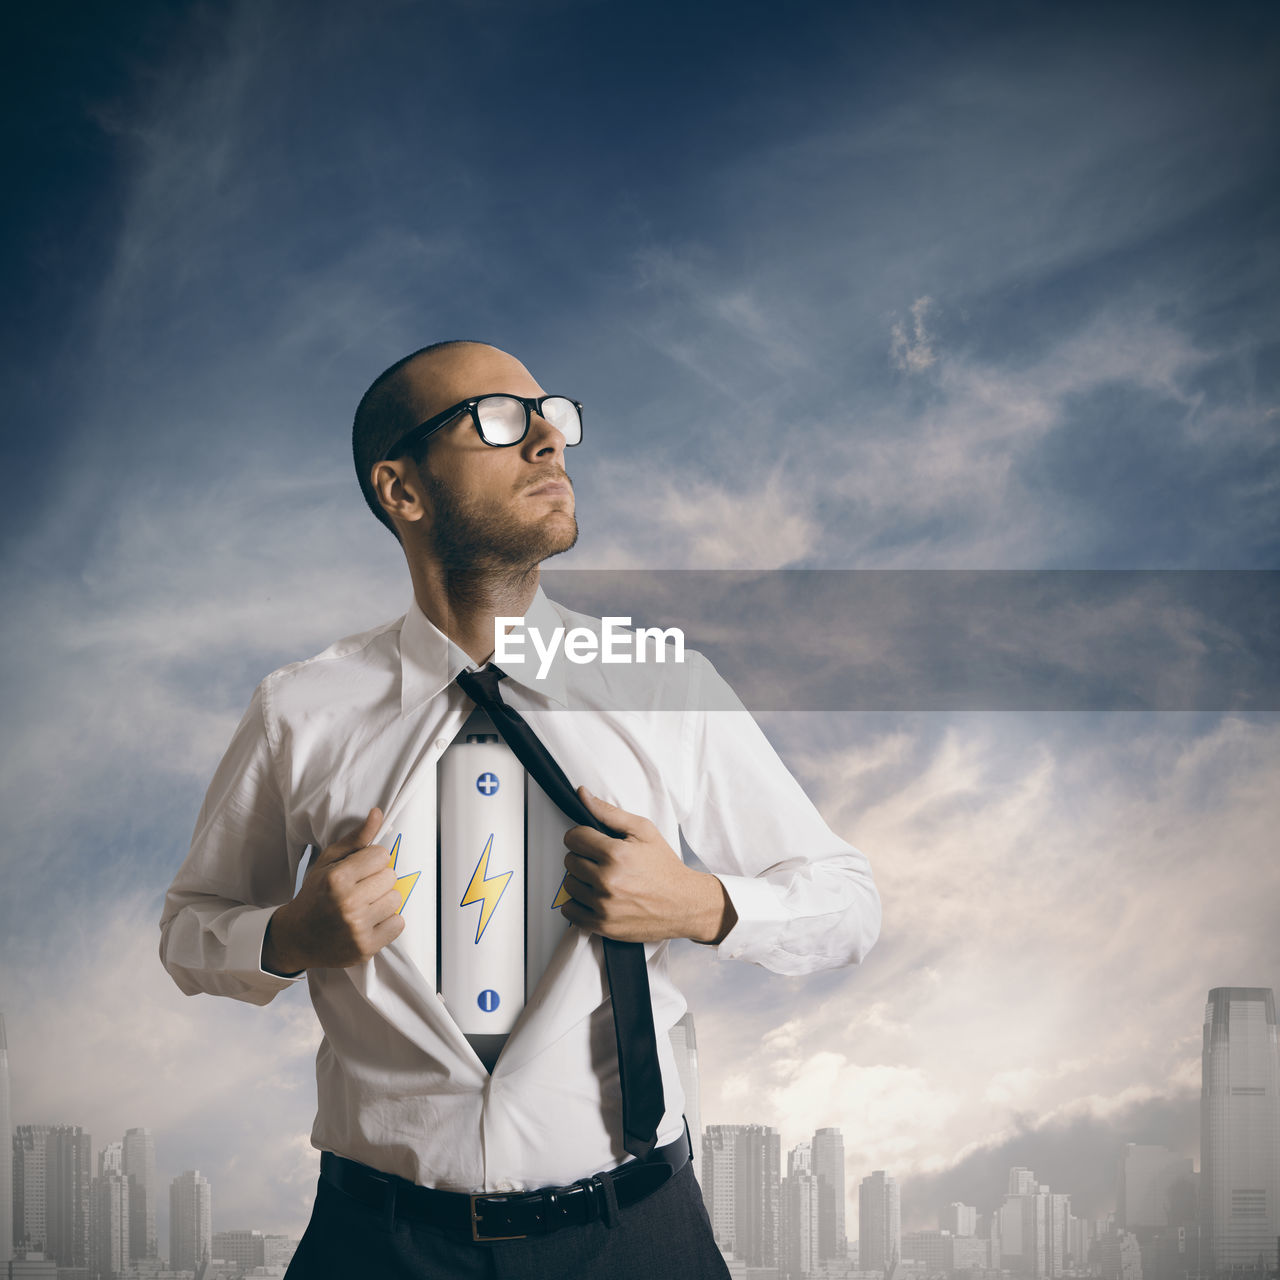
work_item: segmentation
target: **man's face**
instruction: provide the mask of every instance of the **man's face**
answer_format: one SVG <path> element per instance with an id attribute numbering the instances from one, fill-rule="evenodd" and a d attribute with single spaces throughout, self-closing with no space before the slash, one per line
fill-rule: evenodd
<path id="1" fill-rule="evenodd" d="M 446 569 L 525 569 L 573 546 L 577 538 L 574 494 L 564 464 L 565 439 L 558 429 L 535 413 L 524 441 L 510 447 L 492 447 L 481 440 L 467 412 L 430 437 L 419 470 L 428 510 L 420 532 L 425 544 Z M 416 421 L 423 421 L 466 398 L 489 393 L 508 393 L 531 399 L 548 394 L 517 359 L 492 347 L 468 343 L 433 353 L 416 368 L 409 366 L 409 392 Z"/>

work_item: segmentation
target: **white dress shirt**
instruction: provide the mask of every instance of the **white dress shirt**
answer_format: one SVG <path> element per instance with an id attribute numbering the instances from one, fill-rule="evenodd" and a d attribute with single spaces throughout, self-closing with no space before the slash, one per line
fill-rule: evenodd
<path id="1" fill-rule="evenodd" d="M 411 825 L 432 835 L 398 853 L 397 876 L 421 870 L 435 880 L 435 766 L 473 707 L 453 680 L 475 664 L 414 605 L 402 619 L 338 642 L 316 657 L 276 670 L 260 683 L 207 792 L 188 856 L 169 889 L 161 921 L 160 958 L 180 988 L 265 1004 L 295 980 L 263 971 L 260 955 L 272 911 L 292 898 L 302 856 L 353 834 L 375 804 L 385 812 L 380 845 Z M 507 1191 L 570 1183 L 629 1159 L 621 1144 L 621 1101 L 612 1017 L 600 937 L 566 923 L 563 936 L 489 1074 L 415 958 L 415 941 L 435 924 L 413 921 L 413 898 L 405 903 L 406 929 L 371 960 L 349 968 L 313 968 L 304 975 L 324 1034 L 316 1062 L 318 1105 L 312 1144 L 427 1186 L 459 1191 Z M 630 666 L 570 662 L 562 650 L 540 680 L 539 661 L 504 663 L 503 698 L 523 715 L 572 780 L 629 812 L 650 818 L 678 856 L 681 837 L 723 884 L 738 917 L 717 951 L 791 976 L 859 962 L 879 936 L 880 902 L 866 857 L 833 834 L 748 713 L 704 656 L 688 649 L 684 662 Z M 668 975 L 668 942 L 645 945 L 666 1108 L 657 1143 L 670 1143 L 682 1133 L 683 1093 L 668 1033 L 687 1006 Z M 524 621 L 548 637 L 555 626 L 601 629 L 601 622 L 551 603 L 539 589 Z"/>

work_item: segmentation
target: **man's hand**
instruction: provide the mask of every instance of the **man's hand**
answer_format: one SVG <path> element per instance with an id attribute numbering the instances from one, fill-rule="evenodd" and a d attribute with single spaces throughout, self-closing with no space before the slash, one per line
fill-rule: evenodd
<path id="1" fill-rule="evenodd" d="M 577 792 L 588 810 L 605 825 L 624 834 L 625 839 L 614 839 L 588 826 L 575 826 L 565 834 L 567 872 L 565 887 L 572 899 L 559 909 L 567 919 L 594 933 L 622 941 L 653 942 L 681 936 L 705 943 L 719 943 L 735 925 L 738 916 L 718 878 L 692 869 L 681 861 L 650 819 L 631 814 L 594 796 L 583 786 Z"/>
<path id="2" fill-rule="evenodd" d="M 399 913 L 401 902 L 387 849 L 371 843 L 383 821 L 382 811 L 374 807 L 359 830 L 323 850 L 308 869 L 295 899 L 277 909 L 268 922 L 262 950 L 262 968 L 284 976 L 312 967 L 349 967 L 369 959 L 401 933 L 406 923 Z"/>

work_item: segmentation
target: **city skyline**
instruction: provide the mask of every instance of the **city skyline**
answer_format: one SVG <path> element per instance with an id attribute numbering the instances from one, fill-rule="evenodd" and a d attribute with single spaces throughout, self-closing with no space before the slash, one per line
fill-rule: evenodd
<path id="1" fill-rule="evenodd" d="M 804 1248 L 818 1258 L 844 1256 L 832 1243 L 842 1234 L 863 1241 L 863 1208 L 868 1194 L 883 1207 L 878 1239 L 887 1237 L 945 1229 L 949 1220 L 960 1224 L 967 1201 L 982 1215 L 1006 1214 L 1012 1197 L 1045 1191 L 1049 1184 L 1025 1165 L 1010 1166 L 1003 1208 L 991 1197 L 986 1209 L 982 1196 L 965 1187 L 965 1202 L 939 1203 L 928 1224 L 923 1214 L 902 1222 L 899 1181 L 884 1169 L 851 1178 L 841 1130 L 819 1125 L 800 1145 L 784 1147 L 780 1133 L 751 1121 L 691 1129 L 696 1151 L 712 1155 L 703 1184 L 712 1223 L 732 1221 L 744 1211 L 732 1189 L 745 1164 L 768 1170 L 775 1186 L 773 1204 L 751 1209 L 756 1255 L 761 1231 L 775 1233 L 776 1248 L 791 1256 L 791 1246 L 780 1233 L 780 1222 L 794 1207 L 787 1197 L 780 1152 L 787 1150 L 785 1169 L 811 1175 L 814 1185 L 811 1211 L 815 1236 Z M 134 1126 L 94 1150 L 92 1130 L 59 1122 L 21 1124 L 14 1127 L 14 1159 L 9 1169 L 23 1182 L 18 1157 L 36 1161 L 40 1181 L 52 1175 L 75 1187 L 84 1207 L 79 1223 L 65 1219 L 41 1225 L 50 1240 L 57 1234 L 59 1251 L 73 1258 L 79 1248 L 87 1255 L 95 1248 L 88 1225 L 94 1215 L 114 1212 L 124 1235 L 112 1245 L 98 1244 L 130 1258 L 146 1257 L 147 1232 L 155 1242 L 155 1189 L 160 1184 L 156 1174 L 154 1134 L 145 1126 Z M 1273 992 L 1264 988 L 1214 988 L 1209 994 L 1205 1017 L 1202 1115 L 1211 1116 L 1210 1100 L 1230 1084 L 1266 1097 L 1249 1105 L 1266 1107 L 1274 1148 L 1280 1135 L 1280 1111 L 1276 1102 L 1278 1069 Z M 1176 1183 L 1182 1170 L 1196 1177 L 1194 1161 L 1165 1147 L 1126 1141 L 1117 1164 L 1111 1152 L 1112 1167 L 1119 1170 L 1111 1185 L 1115 1208 L 1107 1209 L 1121 1226 L 1161 1227 L 1168 1224 L 1159 1211 L 1161 1190 Z M 690 1014 L 683 1016 L 673 1034 L 685 1081 L 695 1104 L 699 1093 L 696 1026 Z M 171 1198 L 181 1180 L 195 1178 L 204 1189 L 203 1234 L 265 1230 L 260 1224 L 215 1222 L 208 1207 L 209 1182 L 191 1168 L 170 1180 Z M 1259 1007 L 1258 1018 L 1240 1023 L 1247 1030 L 1236 1034 L 1234 1073 L 1227 1052 L 1227 1009 Z M 1012 1219 L 1001 1216 L 1001 1234 L 1007 1256 L 1018 1254 L 1023 1211 L 1019 1208 Z M 1224 1111 L 1199 1133 L 1201 1151 L 1218 1150 Z M 1057 1269 L 1068 1246 L 1065 1226 L 1059 1226 L 1047 1262 L 1042 1257 L 1039 1266 Z M 830 1188 L 836 1175 L 847 1189 L 839 1214 L 830 1198 L 819 1193 L 819 1177 Z M 1047 1195 L 1048 1221 L 1063 1213 L 1076 1189 Z M 1272 1205 L 1280 1198 L 1280 1148 L 1272 1153 Z M 41 1152 L 48 1133 L 55 1134 L 57 1158 L 46 1167 Z M 8 1039 L 0 1010 L 0 1033 L 6 1052 L 0 1068 L 7 1068 Z M 142 1223 L 142 1240 L 129 1243 L 130 1225 Z M 108 1174 L 116 1176 L 117 1190 L 98 1184 Z M 98 1170 L 99 1180 L 89 1182 L 86 1169 Z M 1096 1208 L 1076 1216 L 1097 1219 Z M 844 1231 L 844 1217 L 857 1229 Z M 0 1069 L 0 1097 L 6 1082 Z M 184 1239 L 196 1230 L 188 1223 Z M 1240 1039 L 1250 1033 L 1258 1043 Z M 167 1231 L 173 1230 L 172 1206 Z M 1221 1046 L 1216 1059 L 1209 1050 Z M 187 1189 L 187 1201 L 198 1193 Z"/>
<path id="2" fill-rule="evenodd" d="M 1128 1275 L 1125 1251 L 1139 1247 L 1129 1231 L 1140 1231 L 1142 1254 L 1155 1247 L 1147 1277 L 1180 1275 L 1185 1264 L 1174 1253 L 1172 1273 L 1159 1236 L 1152 1242 L 1150 1231 L 1193 1219 L 1171 1217 L 1158 1189 L 1176 1183 L 1183 1162 L 1166 1150 L 1128 1144 L 1117 1175 L 1118 1210 L 1107 1222 L 1079 1217 L 1071 1211 L 1069 1192 L 1054 1194 L 1031 1168 L 1011 1167 L 1003 1206 L 988 1213 L 957 1202 L 940 1209 L 933 1229 L 902 1230 L 899 1218 L 896 1179 L 882 1170 L 860 1179 L 858 1236 L 848 1251 L 818 1250 L 818 1238 L 831 1233 L 829 1204 L 819 1211 L 821 1185 L 832 1176 L 814 1173 L 811 1152 L 821 1138 L 831 1147 L 839 1146 L 843 1136 L 828 1127 L 788 1153 L 786 1178 L 779 1177 L 777 1134 L 763 1126 L 738 1125 L 705 1134 L 711 1177 L 730 1177 L 729 1217 L 717 1208 L 715 1187 L 707 1189 L 708 1210 L 719 1224 L 723 1247 L 748 1265 L 778 1265 L 780 1276 L 828 1275 L 823 1268 L 834 1264 L 874 1273 L 901 1259 L 912 1277 L 953 1270 L 1045 1277 L 1089 1273 L 1086 1261 L 1097 1267 L 1093 1243 L 1104 1246 L 1103 1274 L 1119 1280 Z M 259 1230 L 214 1228 L 211 1215 L 211 1188 L 196 1170 L 188 1170 L 170 1182 L 175 1229 L 167 1265 L 176 1269 L 207 1257 L 251 1267 L 273 1259 L 284 1263 L 296 1241 Z M 122 1176 L 125 1143 L 111 1140 L 98 1153 L 99 1176 L 92 1185 L 94 1227 L 88 1239 L 90 1267 L 128 1261 L 129 1182 Z M 771 1188 L 773 1208 L 762 1217 L 747 1187 Z M 801 1245 L 795 1239 L 799 1219 L 808 1217 L 809 1239 Z M 718 1170 L 713 1147 L 737 1153 Z"/>
<path id="3" fill-rule="evenodd" d="M 1202 1094 L 1197 1082 L 1187 1094 L 1188 1105 L 1178 1111 L 1162 1105 L 1150 1109 L 1137 1129 L 1103 1138 L 1104 1130 L 1089 1125 L 1081 1135 L 1072 1125 L 1058 1131 L 1028 1125 L 1010 1144 L 967 1151 L 949 1167 L 933 1167 L 907 1178 L 903 1184 L 903 1230 L 932 1229 L 935 1205 L 952 1198 L 993 1199 L 993 1189 L 1013 1160 L 1054 1171 L 1046 1175 L 1056 1185 L 1075 1185 L 1074 1195 L 1088 1217 L 1109 1211 L 1115 1187 L 1109 1171 L 1117 1152 L 1134 1143 L 1166 1141 L 1183 1157 L 1199 1160 L 1198 1123 L 1186 1129 L 1187 1118 L 1200 1121 Z M 697 1071 L 697 1036 L 691 1014 L 686 1014 L 680 1025 L 686 1040 L 676 1049 L 683 1069 L 688 1060 Z M 309 1211 L 309 1204 L 292 1219 L 254 1225 L 274 1234 L 299 1234 Z M 846 1169 L 853 1172 L 846 1184 L 845 1211 L 850 1221 L 857 1221 L 857 1176 L 846 1156 Z M 186 1157 L 174 1160 L 174 1166 L 188 1167 L 202 1163 L 198 1151 L 189 1150 Z M 247 1229 L 243 1211 L 218 1229 Z M 778 1131 L 785 1151 L 804 1133 Z M 21 1122 L 24 1128 L 64 1125 L 65 1121 Z M 12 1064 L 12 1036 L 6 1034 L 5 1066 Z M 1171 1119 L 1178 1121 L 1171 1131 L 1160 1130 L 1161 1122 Z M 742 1121 L 714 1121 L 733 1125 Z"/>
<path id="4" fill-rule="evenodd" d="M 267 1234 L 288 1234 L 254 1223 L 247 1223 L 241 1220 L 245 1215 L 241 1214 L 237 1216 L 233 1226 L 230 1218 L 219 1215 L 215 1208 L 215 1214 L 213 1231 L 217 1233 L 250 1230 L 257 1230 Z M 910 1222 L 903 1225 L 902 1230 L 930 1230 L 941 1224 L 942 1207 L 935 1210 L 921 1209 Z M 55 1128 L 78 1130 L 87 1138 L 93 1139 L 93 1129 L 80 1125 L 74 1125 L 63 1122 L 56 1122 L 51 1124 L 24 1124 L 14 1127 L 26 1131 L 37 1131 Z M 856 1190 L 849 1190 L 845 1196 L 846 1220 L 854 1225 L 858 1224 L 857 1199 Z M 761 1129 L 767 1127 L 751 1121 L 747 1120 L 721 1126 L 715 1128 L 734 1128 L 741 1127 Z M 860 1180 L 855 1174 L 851 1177 L 847 1159 L 844 1165 L 846 1186 L 856 1187 Z M 104 1148 L 94 1146 L 94 1168 L 98 1167 Z M 1103 1152 L 1103 1160 L 1114 1164 L 1115 1151 Z M 850 1230 L 847 1233 L 850 1243 L 857 1238 L 856 1231 Z M 161 1239 L 168 1239 L 168 1227 L 158 1233 Z M 779 1149 L 786 1149 L 786 1144 L 779 1135 L 774 1134 L 779 1140 Z M 159 1174 L 160 1186 L 168 1185 L 163 1174 Z M 113 1139 L 106 1146 L 120 1146 L 120 1140 Z M 193 1161 L 180 1161 L 175 1164 L 190 1167 Z M 982 1195 L 975 1196 L 970 1193 L 973 1200 L 982 1201 Z M 695 1149 L 700 1145 L 697 1141 L 698 1135 L 694 1133 Z M 294 1223 L 296 1230 L 295 1234 L 300 1235 L 301 1228 Z M 708 1130 L 704 1126 L 703 1135 Z M 209 1180 L 211 1185 L 216 1180 Z M 993 1198 L 991 1204 L 996 1204 Z M 801 1143 L 796 1145 L 809 1145 Z M 1104 1214 L 1110 1210 L 1104 1210 Z"/>

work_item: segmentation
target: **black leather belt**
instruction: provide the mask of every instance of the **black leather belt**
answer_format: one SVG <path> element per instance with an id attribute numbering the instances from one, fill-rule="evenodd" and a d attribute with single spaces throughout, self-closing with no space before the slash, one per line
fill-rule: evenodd
<path id="1" fill-rule="evenodd" d="M 566 1186 L 548 1187 L 528 1192 L 469 1194 L 424 1187 L 326 1151 L 321 1152 L 321 1178 L 363 1205 L 396 1217 L 410 1218 L 463 1235 L 477 1242 L 522 1239 L 607 1217 L 608 1193 L 602 1180 L 609 1178 L 618 1208 L 626 1208 L 638 1203 L 670 1179 L 691 1157 L 688 1129 L 677 1141 L 653 1150 L 648 1156 Z"/>

